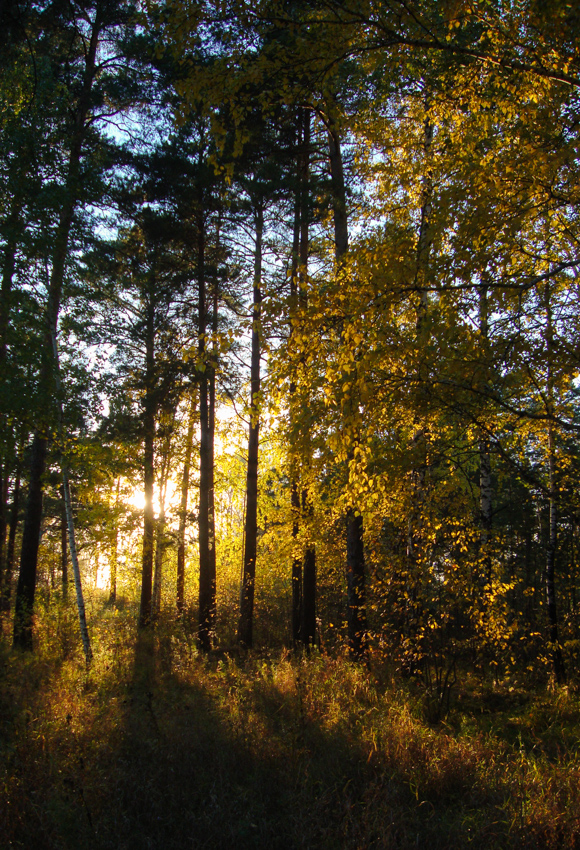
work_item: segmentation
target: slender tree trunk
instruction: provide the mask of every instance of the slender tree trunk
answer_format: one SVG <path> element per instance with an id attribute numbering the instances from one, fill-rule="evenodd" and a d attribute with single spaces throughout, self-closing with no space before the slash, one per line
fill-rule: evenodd
<path id="1" fill-rule="evenodd" d="M 433 127 L 428 116 L 428 107 L 426 103 L 423 140 L 424 162 L 421 198 L 421 217 L 416 249 L 414 287 L 418 295 L 416 325 L 417 372 L 419 387 L 417 406 L 417 415 L 419 420 L 428 404 L 430 374 L 425 365 L 425 354 L 428 344 L 428 277 L 430 256 L 432 244 L 432 203 L 433 183 L 432 160 Z M 408 575 L 406 612 L 409 634 L 415 633 L 420 614 L 420 597 L 421 565 L 423 553 L 423 539 L 424 511 L 427 499 L 428 441 L 428 431 L 424 425 L 419 425 L 413 437 L 410 448 L 413 460 L 412 474 L 411 478 L 413 487 L 410 498 L 407 547 Z"/>
<path id="2" fill-rule="evenodd" d="M 20 216 L 21 204 L 20 199 L 14 197 L 6 228 L 8 236 L 4 253 L 2 272 L 2 280 L 0 292 L 0 375 L 4 372 L 7 350 L 7 335 L 9 323 L 11 294 L 16 261 L 17 241 L 17 235 L 20 229 Z"/>
<path id="3" fill-rule="evenodd" d="M 159 490 L 160 511 L 156 526 L 156 540 L 151 618 L 154 622 L 158 620 L 161 607 L 162 582 L 165 551 L 167 544 L 165 532 L 166 518 L 165 509 L 166 495 L 170 466 L 171 431 L 169 431 L 165 441 L 162 462 Z"/>
<path id="4" fill-rule="evenodd" d="M 33 619 L 38 553 L 42 512 L 43 477 L 48 446 L 48 440 L 37 432 L 33 438 L 29 476 L 29 488 L 23 529 L 19 576 L 16 591 L 13 640 L 14 646 L 29 650 L 33 649 Z"/>
<path id="5" fill-rule="evenodd" d="M 253 616 L 257 544 L 258 463 L 260 412 L 260 399 L 261 311 L 261 302 L 263 215 L 263 208 L 261 198 L 257 204 L 255 213 L 256 221 L 252 323 L 251 372 L 251 392 L 246 493 L 246 511 L 244 557 L 244 563 L 238 635 L 239 643 L 249 648 L 253 642 Z"/>
<path id="6" fill-rule="evenodd" d="M 14 566 L 16 536 L 18 524 L 21 476 L 21 466 L 20 459 L 18 459 L 15 474 L 15 478 L 9 524 L 8 540 L 6 558 L 6 564 L 4 576 L 4 584 L 0 598 L 0 613 L 9 612 L 11 599 L 13 570 Z"/>
<path id="7" fill-rule="evenodd" d="M 87 625 L 80 571 L 76 547 L 68 471 L 66 464 L 64 462 L 62 471 L 69 538 L 69 545 L 74 578 L 81 635 L 85 657 L 88 666 L 91 662 L 93 657 Z"/>
<path id="8" fill-rule="evenodd" d="M 61 509 L 61 578 L 62 596 L 65 601 L 68 599 L 68 587 L 69 583 L 68 576 L 68 556 L 67 533 L 67 520 L 64 490 L 65 489 L 61 488 L 61 496 L 62 500 Z"/>
<path id="9" fill-rule="evenodd" d="M 14 627 L 14 646 L 32 650 L 32 635 L 39 541 L 42 517 L 43 479 L 48 448 L 49 409 L 54 393 L 54 380 L 53 339 L 56 335 L 70 231 L 80 186 L 80 165 L 82 148 L 86 132 L 86 120 L 91 104 L 91 91 L 96 69 L 96 56 L 101 24 L 99 5 L 93 26 L 86 56 L 84 78 L 75 117 L 75 124 L 71 140 L 66 185 L 54 246 L 46 312 L 46 323 L 39 383 L 47 393 L 47 409 L 33 437 L 27 505 L 24 523 L 19 576 L 17 588 Z"/>
<path id="10" fill-rule="evenodd" d="M 163 578 L 163 571 L 166 542 L 165 528 L 166 522 L 164 499 L 163 498 L 156 526 L 155 558 L 154 561 L 154 574 L 151 618 L 155 623 L 159 618 L 161 607 L 161 598 Z"/>
<path id="11" fill-rule="evenodd" d="M 153 504 L 154 482 L 155 473 L 154 468 L 155 423 L 156 415 L 155 388 L 155 322 L 154 281 L 151 281 L 147 307 L 146 326 L 146 358 L 145 393 L 143 413 L 144 457 L 143 463 L 145 504 L 144 509 L 141 589 L 139 627 L 144 628 L 150 623 L 151 615 L 155 523 Z"/>
<path id="12" fill-rule="evenodd" d="M 423 142 L 425 161 L 422 184 L 421 216 L 416 255 L 415 278 L 414 285 L 419 294 L 418 324 L 419 336 L 421 331 L 421 324 L 424 318 L 428 302 L 427 278 L 433 238 L 432 233 L 432 202 L 433 184 L 432 161 L 433 126 L 427 116 L 424 123 L 424 135 Z"/>
<path id="13" fill-rule="evenodd" d="M 114 520 L 114 526 L 111 537 L 111 551 L 109 575 L 109 605 L 116 605 L 117 597 L 117 579 L 118 557 L 118 511 L 120 499 L 120 492 L 121 476 L 118 476 L 116 487 L 115 507 Z"/>
<path id="14" fill-rule="evenodd" d="M 308 301 L 309 218 L 310 151 L 310 110 L 303 109 L 303 148 L 301 162 L 300 192 L 301 196 L 300 211 L 300 232 L 299 297 L 301 308 L 306 309 Z M 302 639 L 307 648 L 315 644 L 316 636 L 316 552 L 314 543 L 309 534 L 304 553 L 302 603 Z M 314 506 L 312 497 L 310 476 L 306 475 L 307 483 L 302 492 L 302 513 L 311 530 Z M 305 449 L 304 465 L 309 473 L 312 464 L 312 451 L 310 439 L 307 439 Z M 304 402 L 305 406 L 309 406 L 311 400 L 307 397 Z"/>
<path id="15" fill-rule="evenodd" d="M 177 560 L 177 578 L 176 601 L 177 612 L 179 616 L 183 616 L 185 601 L 185 538 L 190 472 L 193 446 L 194 422 L 196 409 L 194 389 L 192 387 L 188 420 L 188 427 L 186 439 L 185 454 L 181 483 L 181 492 L 179 518 Z"/>
<path id="16" fill-rule="evenodd" d="M 4 583 L 5 572 L 6 550 L 7 517 L 8 507 L 8 499 L 9 479 L 8 464 L 6 460 L 2 467 L 3 474 L 0 478 L 0 594 Z"/>
<path id="17" fill-rule="evenodd" d="M 210 367 L 208 363 L 206 338 L 207 324 L 207 301 L 205 259 L 205 222 L 201 197 L 198 219 L 198 250 L 197 263 L 198 285 L 199 332 L 198 353 L 201 369 L 199 379 L 200 449 L 199 520 L 199 615 L 198 644 L 201 650 L 210 651 L 216 612 L 216 589 L 215 550 L 212 539 L 211 494 L 213 487 L 213 451 L 209 407 L 209 379 Z"/>
<path id="18" fill-rule="evenodd" d="M 69 472 L 67 458 L 63 455 L 61 461 L 63 484 L 62 488 L 63 492 L 68 532 L 69 546 L 74 577 L 80 629 L 87 667 L 91 662 L 93 657 L 87 625 L 80 571 L 76 546 L 69 478 Z M 63 414 L 61 399 L 62 391 L 60 376 L 59 360 L 56 333 L 54 332 L 52 336 L 53 358 L 55 373 L 54 375 L 58 402 L 57 408 L 59 434 L 61 445 L 65 445 Z"/>
<path id="19" fill-rule="evenodd" d="M 299 549 L 299 541 L 301 509 L 299 486 L 299 464 L 295 447 L 292 456 L 291 483 L 291 504 L 293 551 L 291 576 L 292 604 L 291 624 L 293 645 L 295 649 L 302 640 L 302 627 L 303 623 L 302 608 L 302 554 Z M 301 188 L 301 155 L 303 110 L 299 109 L 297 124 L 297 181 L 295 199 L 290 288 L 290 343 L 295 332 L 295 315 L 298 305 L 298 271 L 300 246 L 302 193 Z M 297 385 L 293 375 L 290 384 L 290 414 L 292 435 L 296 435 L 298 414 Z"/>
<path id="20" fill-rule="evenodd" d="M 219 290 L 217 265 L 219 256 L 221 216 L 221 209 L 217 221 L 215 253 L 216 257 L 212 297 L 212 317 L 211 324 L 213 339 L 211 355 L 208 361 L 208 511 L 208 536 L 210 572 L 213 591 L 212 614 L 212 630 L 215 624 L 216 608 L 216 541 L 215 518 L 215 421 L 216 399 L 216 372 L 218 360 L 218 344 L 217 340 L 218 324 L 218 310 Z"/>
<path id="21" fill-rule="evenodd" d="M 485 433 L 481 433 L 479 444 L 480 502 L 480 545 L 482 574 L 478 583 L 480 587 L 489 587 L 492 577 L 492 562 L 490 549 L 492 537 L 493 505 L 493 490 L 490 445 L 489 437 Z M 480 335 L 486 375 L 484 381 L 487 385 L 487 374 L 489 367 L 489 336 L 487 288 L 484 284 L 479 291 Z"/>
<path id="22" fill-rule="evenodd" d="M 362 659 L 366 654 L 368 642 L 366 616 L 365 566 L 362 517 L 356 508 L 350 506 L 346 515 L 346 524 L 347 560 L 346 564 L 347 582 L 347 628 L 350 654 L 356 660 Z M 328 125 L 329 143 L 329 150 L 333 203 L 333 212 L 337 273 L 340 277 L 348 248 L 348 223 L 346 207 L 346 195 L 343 164 L 338 130 L 332 122 Z M 354 447 L 349 457 L 349 465 L 354 456 Z M 347 417 L 349 411 L 344 411 Z"/>
<path id="23" fill-rule="evenodd" d="M 559 639 L 557 604 L 555 582 L 555 570 L 557 543 L 557 498 L 555 438 L 553 422 L 549 418 L 548 431 L 548 473 L 549 517 L 546 556 L 546 596 L 550 644 L 555 676 L 557 684 L 565 684 L 567 679 L 565 666 Z M 549 280 L 545 286 L 546 335 L 547 357 L 547 388 L 548 414 L 551 418 L 555 413 L 553 377 L 553 324 Z"/>
<path id="24" fill-rule="evenodd" d="M 493 508 L 493 491 L 490 446 L 489 438 L 483 436 L 479 441 L 480 505 L 480 547 L 482 555 L 482 562 L 483 574 L 481 584 L 489 588 L 492 578 L 492 562 L 490 549 L 492 536 Z"/>

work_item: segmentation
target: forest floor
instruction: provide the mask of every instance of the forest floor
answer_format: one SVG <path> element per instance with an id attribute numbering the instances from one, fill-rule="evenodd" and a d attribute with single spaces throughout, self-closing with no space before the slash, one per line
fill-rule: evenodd
<path id="1" fill-rule="evenodd" d="M 320 653 L 298 660 L 285 651 L 238 656 L 222 651 L 198 656 L 191 636 L 166 625 L 143 637 L 135 637 L 134 617 L 107 607 L 93 627 L 95 661 L 88 673 L 79 651 L 71 613 L 62 610 L 39 624 L 40 642 L 33 656 L 12 651 L 7 635 L 0 644 L 0 848 L 112 849 L 116 850 L 286 848 L 564 848 L 580 847 L 580 698 L 566 690 L 533 692 L 512 687 L 459 681 L 451 696 L 449 713 L 436 725 L 425 720 L 425 695 L 397 684 L 377 661 L 368 670 Z"/>

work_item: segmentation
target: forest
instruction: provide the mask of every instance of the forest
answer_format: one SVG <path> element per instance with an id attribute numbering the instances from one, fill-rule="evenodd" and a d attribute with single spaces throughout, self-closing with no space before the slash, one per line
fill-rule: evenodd
<path id="1" fill-rule="evenodd" d="M 580 846 L 580 73 L 580 11 L 560 0 L 3 0 L 0 20 L 0 848 L 249 848 L 574 847 Z"/>

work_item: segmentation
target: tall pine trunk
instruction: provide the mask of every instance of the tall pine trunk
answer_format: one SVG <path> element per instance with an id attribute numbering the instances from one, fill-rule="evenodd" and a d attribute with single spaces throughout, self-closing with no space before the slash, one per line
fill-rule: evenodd
<path id="1" fill-rule="evenodd" d="M 365 563 L 363 537 L 363 520 L 358 510 L 352 506 L 347 509 L 346 518 L 346 532 L 347 554 L 346 570 L 347 580 L 347 629 L 350 654 L 356 660 L 362 659 L 366 654 L 368 642 L 366 616 Z M 332 190 L 336 269 L 337 275 L 341 277 L 348 248 L 348 226 L 344 172 L 338 129 L 333 121 L 329 121 L 328 128 L 330 165 Z M 349 461 L 353 459 L 354 445 L 349 456 Z M 348 417 L 349 411 L 344 412 Z"/>
<path id="2" fill-rule="evenodd" d="M 554 349 L 553 340 L 553 322 L 549 280 L 545 283 L 545 292 L 547 367 L 547 380 L 548 446 L 548 488 L 549 516 L 546 552 L 546 567 L 545 578 L 550 650 L 557 684 L 565 684 L 567 676 L 559 639 L 559 633 L 555 578 L 557 539 L 557 499 L 555 438 L 553 420 L 555 414 L 553 364 Z"/>
<path id="3" fill-rule="evenodd" d="M 68 534 L 68 540 L 75 585 L 79 623 L 84 652 L 87 666 L 91 663 L 93 657 L 87 625 L 80 571 L 77 552 L 72 507 L 68 461 L 64 452 L 61 458 L 62 486 Z M 58 435 L 62 446 L 65 446 L 64 418 L 61 399 L 62 391 L 56 333 L 52 333 L 52 340 L 57 398 Z"/>
<path id="4" fill-rule="evenodd" d="M 160 508 L 156 526 L 156 532 L 153 587 L 151 617 L 153 621 L 157 621 L 160 615 L 164 560 L 167 543 L 165 530 L 166 522 L 165 504 L 171 457 L 171 430 L 170 428 L 165 440 L 161 462 L 161 473 L 159 485 L 159 496 Z"/>
<path id="5" fill-rule="evenodd" d="M 186 439 L 185 454 L 181 481 L 177 557 L 177 572 L 176 605 L 178 616 L 183 615 L 185 603 L 185 554 L 186 550 L 185 539 L 190 474 L 193 445 L 194 423 L 196 408 L 194 391 L 192 387 L 188 419 L 188 427 Z"/>
<path id="6" fill-rule="evenodd" d="M 10 476 L 8 468 L 8 463 L 7 459 L 1 468 L 3 473 L 0 477 L 0 593 L 4 584 L 5 576 L 6 550 L 6 537 L 8 522 L 7 518 L 8 508 L 8 496 Z M 8 456 L 8 450 L 5 455 Z"/>
<path id="7" fill-rule="evenodd" d="M 310 528 L 304 553 L 303 568 L 302 611 L 302 624 L 301 631 L 302 639 L 306 647 L 314 645 L 316 638 L 316 551 L 314 543 L 310 536 L 313 513 L 312 485 L 310 479 L 310 472 L 312 464 L 312 451 L 310 438 L 305 443 L 303 463 L 304 462 L 306 483 L 302 490 L 302 511 L 303 519 Z M 303 129 L 300 184 L 300 207 L 299 288 L 299 301 L 302 309 L 306 309 L 308 302 L 309 217 L 310 151 L 310 111 L 304 108 L 302 116 Z M 303 403 L 307 408 L 310 404 L 310 400 L 307 396 Z"/>
<path id="8" fill-rule="evenodd" d="M 117 477 L 115 502 L 114 525 L 111 535 L 111 547 L 109 577 L 109 605 L 115 605 L 117 600 L 117 580 L 118 558 L 118 540 L 119 536 L 118 523 L 118 512 L 120 500 L 120 494 L 121 476 Z"/>
<path id="9" fill-rule="evenodd" d="M 152 281 L 147 304 L 146 321 L 146 349 L 145 394 L 143 401 L 143 435 L 144 451 L 143 458 L 144 496 L 145 500 L 143 526 L 142 567 L 139 627 L 144 628 L 150 623 L 151 615 L 154 544 L 154 533 L 155 527 L 153 503 L 154 483 L 154 455 L 156 408 L 155 397 L 155 324 L 154 281 Z"/>
<path id="10" fill-rule="evenodd" d="M 480 565 L 481 574 L 477 583 L 480 587 L 489 587 L 492 577 L 492 564 L 491 551 L 493 512 L 493 489 L 490 444 L 489 435 L 480 429 L 479 453 L 480 513 Z M 484 383 L 487 384 L 487 380 L 489 368 L 489 332 L 487 286 L 482 285 L 479 290 L 479 314 L 480 334 L 485 373 Z"/>
<path id="11" fill-rule="evenodd" d="M 291 507 L 293 550 L 291 574 L 291 588 L 292 598 L 291 621 L 292 641 L 295 649 L 302 640 L 302 627 L 303 623 L 302 608 L 302 555 L 299 549 L 299 541 L 301 510 L 299 471 L 299 463 L 296 449 L 293 447 L 291 462 Z M 299 109 L 297 124 L 297 175 L 294 205 L 294 217 L 290 285 L 290 344 L 295 333 L 296 320 L 295 316 L 298 306 L 298 270 L 300 255 L 301 211 L 302 202 L 301 181 L 301 154 L 303 110 Z M 290 424 L 292 436 L 296 439 L 298 414 L 297 385 L 293 374 L 290 383 Z"/>
<path id="12" fill-rule="evenodd" d="M 17 586 L 13 637 L 14 645 L 26 649 L 32 649 L 34 600 L 35 596 L 39 542 L 42 517 L 43 483 L 48 447 L 48 435 L 51 417 L 49 413 L 54 393 L 54 370 L 53 339 L 56 335 L 70 231 L 80 186 L 80 166 L 82 149 L 87 129 L 86 121 L 91 105 L 91 91 L 96 69 L 96 57 L 101 25 L 99 5 L 93 26 L 85 60 L 85 69 L 70 146 L 66 184 L 57 231 L 55 236 L 46 312 L 46 321 L 39 383 L 48 393 L 46 408 L 33 437 L 29 477 L 28 498 L 24 522 L 19 578 Z"/>
<path id="13" fill-rule="evenodd" d="M 216 373 L 218 358 L 218 343 L 217 339 L 218 323 L 218 263 L 220 236 L 221 210 L 217 221 L 215 252 L 216 257 L 212 296 L 212 312 L 211 327 L 213 340 L 211 353 L 208 358 L 208 467 L 208 479 L 208 524 L 210 567 L 211 571 L 213 591 L 212 616 L 212 629 L 215 622 L 216 612 L 216 544 L 215 517 L 215 418 L 216 396 Z"/>
<path id="14" fill-rule="evenodd" d="M 250 419 L 248 437 L 248 451 L 246 493 L 246 514 L 243 571 L 238 632 L 238 642 L 248 648 L 253 644 L 253 617 L 257 545 L 258 470 L 260 410 L 259 396 L 260 390 L 261 322 L 261 302 L 263 215 L 262 202 L 260 198 L 256 204 L 255 217 L 256 234 L 255 239 L 252 320 Z"/>
<path id="15" fill-rule="evenodd" d="M 428 279 L 430 255 L 432 246 L 432 203 L 433 183 L 432 160 L 433 126 L 428 115 L 428 103 L 425 110 L 423 142 L 424 162 L 421 197 L 421 213 L 415 260 L 415 272 L 413 286 L 418 296 L 416 312 L 416 343 L 418 394 L 416 406 L 417 429 L 413 436 L 410 448 L 412 463 L 410 505 L 407 536 L 407 554 L 408 570 L 406 596 L 406 617 L 408 633 L 415 636 L 421 614 L 421 575 L 424 552 L 424 512 L 427 499 L 428 449 L 428 426 L 420 421 L 429 405 L 429 367 L 425 365 L 425 355 L 429 341 L 428 320 Z"/>
<path id="16" fill-rule="evenodd" d="M 9 324 L 11 294 L 16 262 L 17 236 L 21 228 L 20 214 L 21 208 L 21 202 L 18 197 L 14 197 L 6 225 L 7 240 L 3 258 L 2 273 L 2 279 L 0 291 L 0 374 L 3 374 L 7 352 L 7 335 Z"/>
<path id="17" fill-rule="evenodd" d="M 65 601 L 68 599 L 68 554 L 67 531 L 67 521 L 64 488 L 61 487 L 61 548 L 61 580 L 62 596 Z"/>
<path id="18" fill-rule="evenodd" d="M 12 588 L 12 583 L 16 546 L 16 536 L 18 525 L 21 478 L 21 463 L 19 458 L 17 462 L 10 514 L 8 538 L 4 576 L 4 581 L 0 596 L 0 614 L 9 612 L 10 608 Z"/>
<path id="19" fill-rule="evenodd" d="M 205 220 L 201 197 L 198 218 L 198 234 L 197 257 L 199 326 L 198 341 L 198 354 L 200 365 L 199 390 L 200 438 L 199 527 L 199 607 L 198 646 L 204 651 L 210 651 L 216 613 L 216 571 L 215 542 L 213 538 L 213 528 L 212 503 L 214 470 L 213 465 L 213 436 L 210 418 L 209 392 L 211 366 L 208 361 L 206 334 L 207 330 L 207 298 L 205 256 L 206 239 Z"/>

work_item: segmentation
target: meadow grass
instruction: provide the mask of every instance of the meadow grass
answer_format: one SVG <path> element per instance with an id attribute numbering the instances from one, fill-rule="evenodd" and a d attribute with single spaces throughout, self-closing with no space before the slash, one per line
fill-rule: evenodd
<path id="1" fill-rule="evenodd" d="M 241 654 L 224 650 L 198 655 L 189 625 L 162 620 L 155 631 L 137 636 L 132 611 L 102 607 L 93 628 L 95 661 L 87 673 L 75 635 L 74 611 L 51 609 L 39 615 L 37 652 L 32 656 L 13 651 L 5 637 L 0 652 L 0 847 L 138 850 L 149 848 L 460 848 L 571 848 L 580 846 L 580 700 L 570 691 L 530 691 L 480 683 L 461 676 L 444 722 L 428 724 L 421 690 L 394 680 L 387 663 L 375 657 L 368 669 L 325 654 L 296 657 L 285 650 Z"/>

